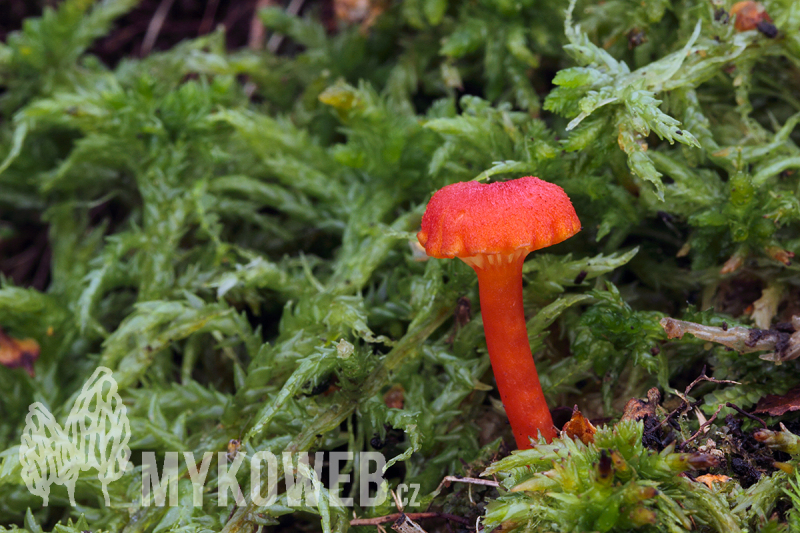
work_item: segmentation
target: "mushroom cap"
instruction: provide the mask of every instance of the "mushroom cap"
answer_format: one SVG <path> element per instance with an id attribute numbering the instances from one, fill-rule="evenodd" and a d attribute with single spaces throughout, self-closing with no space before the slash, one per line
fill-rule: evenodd
<path id="1" fill-rule="evenodd" d="M 561 187 L 534 177 L 524 177 L 515 180 L 485 184 L 473 181 L 455 183 L 442 188 L 434 194 L 427 206 L 417 238 L 429 256 L 440 258 L 468 257 L 486 254 L 506 254 L 524 251 L 528 252 L 556 244 L 572 236 L 581 229 L 581 224 L 569 198 Z"/>

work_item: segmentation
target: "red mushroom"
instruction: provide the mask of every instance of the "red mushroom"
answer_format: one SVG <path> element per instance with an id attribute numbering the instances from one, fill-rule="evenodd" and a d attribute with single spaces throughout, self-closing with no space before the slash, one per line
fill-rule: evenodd
<path id="1" fill-rule="evenodd" d="M 498 388 L 519 449 L 530 448 L 530 438 L 537 438 L 540 431 L 549 443 L 556 434 L 531 353 L 523 309 L 522 288 L 522 265 L 529 252 L 561 242 L 580 231 L 581 224 L 568 197 L 561 187 L 533 177 L 525 177 L 516 180 L 486 184 L 475 182 L 460 182 L 445 187 L 435 193 L 428 205 L 417 237 L 429 256 L 437 258 L 460 258 L 474 269 L 478 275 L 481 310 L 488 350 Z"/>

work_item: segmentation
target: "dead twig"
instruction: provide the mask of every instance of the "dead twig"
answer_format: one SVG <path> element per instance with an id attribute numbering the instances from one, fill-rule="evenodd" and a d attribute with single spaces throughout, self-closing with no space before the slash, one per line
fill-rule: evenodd
<path id="1" fill-rule="evenodd" d="M 470 524 L 468 520 L 459 516 L 446 513 L 434 512 L 421 512 L 419 513 L 396 513 L 380 517 L 368 518 L 357 518 L 350 521 L 350 526 L 378 525 L 390 522 L 396 522 L 403 514 L 413 520 L 419 520 L 431 518 L 441 518 L 466 525 Z"/>
<path id="2" fill-rule="evenodd" d="M 391 525 L 392 529 L 400 533 L 427 533 L 421 526 L 408 517 L 405 513 L 401 513 L 401 516 Z"/>
<path id="3" fill-rule="evenodd" d="M 454 476 L 445 476 L 435 492 L 438 492 L 443 486 L 448 488 L 450 484 L 454 482 L 469 483 L 467 484 L 482 485 L 497 488 L 500 484 L 496 481 L 478 478 Z"/>
<path id="4" fill-rule="evenodd" d="M 692 409 L 692 402 L 689 401 L 688 396 L 692 389 L 700 382 L 709 382 L 719 384 L 739 384 L 741 383 L 731 380 L 720 380 L 706 375 L 706 366 L 704 365 L 700 375 L 686 387 L 683 394 L 677 391 L 674 393 L 682 400 L 682 404 L 668 414 L 659 426 L 663 427 L 678 413 L 682 416 Z"/>
<path id="5" fill-rule="evenodd" d="M 267 48 L 269 52 L 274 53 L 276 52 L 282 43 L 284 36 L 276 33 L 271 36 L 267 43 Z M 292 0 L 286 10 L 287 14 L 294 16 L 298 14 L 303 6 L 304 0 Z"/>
<path id="6" fill-rule="evenodd" d="M 251 20 L 250 31 L 248 38 L 248 47 L 252 50 L 259 50 L 263 47 L 266 36 L 266 32 L 264 26 L 261 22 L 259 16 L 259 11 L 267 7 L 275 4 L 275 0 L 258 0 Z"/>
<path id="7" fill-rule="evenodd" d="M 715 327 L 678 320 L 668 317 L 662 318 L 660 323 L 669 338 L 682 338 L 687 332 L 699 339 L 719 343 L 740 353 L 747 353 L 770 350 L 775 350 L 770 353 L 759 355 L 760 359 L 772 361 L 777 364 L 800 357 L 800 316 L 792 316 L 792 326 L 794 331 L 791 335 L 787 332 L 770 329 L 747 328 L 739 326 L 731 327 Z"/>
<path id="8" fill-rule="evenodd" d="M 764 420 L 752 414 L 746 412 L 737 406 L 729 402 L 726 402 L 726 406 L 731 408 L 735 410 L 742 415 L 760 423 L 765 430 L 768 427 Z"/>
<path id="9" fill-rule="evenodd" d="M 680 416 L 682 416 L 690 410 L 692 406 L 688 403 L 682 398 L 683 401 L 681 405 L 669 413 L 660 424 L 660 427 L 665 427 L 669 422 L 673 418 L 680 412 Z"/>
<path id="10" fill-rule="evenodd" d="M 155 43 L 168 14 L 175 0 L 162 0 L 155 12 L 149 24 L 143 40 L 140 52 L 140 57 L 146 57 L 151 51 Z"/>
<path id="11" fill-rule="evenodd" d="M 209 32 L 213 29 L 213 23 L 219 4 L 219 0 L 208 0 L 204 10 L 204 14 L 198 29 L 198 35 L 203 35 Z"/>
<path id="12" fill-rule="evenodd" d="M 723 404 L 720 404 L 714 414 L 708 420 L 701 424 L 697 431 L 681 444 L 682 448 L 684 446 L 693 440 L 705 429 L 712 423 L 715 421 L 719 413 L 724 406 Z"/>
<path id="13" fill-rule="evenodd" d="M 433 494 L 434 500 L 438 495 L 443 487 L 449 487 L 452 482 L 460 482 L 472 485 L 479 485 L 497 488 L 500 484 L 495 480 L 488 480 L 479 478 L 456 476 L 445 476 L 432 494 Z M 470 502 L 474 504 L 472 499 L 471 486 L 470 487 L 469 496 Z M 433 505 L 433 499 L 429 504 L 428 509 Z"/>
<path id="14" fill-rule="evenodd" d="M 687 386 L 684 393 L 687 397 L 689 393 L 694 387 L 694 386 L 700 382 L 708 382 L 720 384 L 734 384 L 738 385 L 742 383 L 731 380 L 719 380 L 715 378 L 706 375 L 706 366 L 704 365 L 700 376 Z"/>
<path id="15" fill-rule="evenodd" d="M 394 490 L 390 490 L 390 493 L 392 497 L 395 504 L 395 506 L 401 514 L 402 516 L 404 513 L 404 507 L 401 501 Z"/>

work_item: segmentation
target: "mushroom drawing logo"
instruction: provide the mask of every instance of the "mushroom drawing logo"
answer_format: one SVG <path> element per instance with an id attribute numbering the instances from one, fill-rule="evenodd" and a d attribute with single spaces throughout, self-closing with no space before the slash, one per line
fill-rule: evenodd
<path id="1" fill-rule="evenodd" d="M 19 451 L 23 479 L 30 492 L 43 498 L 44 506 L 48 506 L 50 487 L 54 482 L 67 488 L 70 504 L 75 506 L 75 484 L 81 472 L 95 469 L 102 486 L 106 506 L 111 505 L 107 485 L 120 478 L 131 465 L 128 460 L 131 454 L 128 445 L 130 437 L 130 428 L 125 407 L 117 391 L 118 387 L 109 368 L 100 366 L 84 385 L 67 417 L 65 427 L 61 426 L 47 408 L 40 401 L 30 405 Z"/>

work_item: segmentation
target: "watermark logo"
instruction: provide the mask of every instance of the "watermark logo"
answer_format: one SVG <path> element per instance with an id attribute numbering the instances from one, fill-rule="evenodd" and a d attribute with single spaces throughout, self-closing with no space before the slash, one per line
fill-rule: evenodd
<path id="1" fill-rule="evenodd" d="M 380 506 L 388 497 L 388 485 L 383 475 L 387 467 L 386 458 L 380 452 L 315 452 L 312 461 L 308 452 L 274 454 L 265 450 L 244 453 L 238 440 L 231 440 L 227 451 L 204 453 L 201 461 L 197 461 L 193 452 L 187 451 L 182 454 L 192 489 L 192 505 L 202 507 L 205 484 L 212 460 L 217 462 L 216 494 L 218 506 L 227 506 L 230 494 L 237 505 L 243 505 L 247 497 L 258 506 L 271 506 L 277 502 L 279 483 L 286 487 L 280 503 L 293 507 L 316 507 L 323 504 L 339 507 L 354 506 L 354 498 L 340 495 L 344 486 L 349 485 L 362 507 Z M 40 401 L 30 405 L 19 451 L 22 478 L 30 492 L 41 497 L 48 507 L 51 485 L 55 483 L 66 487 L 71 505 L 75 506 L 75 487 L 81 473 L 94 470 L 101 484 L 106 506 L 111 506 L 108 485 L 134 469 L 129 460 L 131 453 L 128 445 L 131 435 L 127 412 L 110 369 L 101 366 L 92 374 L 78 395 L 63 427 Z M 179 452 L 165 452 L 160 474 L 155 451 L 142 451 L 141 506 L 179 506 Z M 404 506 L 418 507 L 419 484 L 400 484 L 395 495 Z M 238 470 L 245 465 L 250 467 L 250 491 L 245 495 L 239 485 Z M 328 484 L 323 483 L 324 471 L 328 472 Z M 347 474 L 343 473 L 342 465 L 347 465 Z"/>
<path id="2" fill-rule="evenodd" d="M 76 481 L 82 471 L 96 470 L 101 484 L 106 506 L 110 505 L 107 485 L 120 478 L 130 466 L 129 459 L 130 427 L 122 400 L 117 391 L 118 387 L 110 369 L 100 366 L 92 375 L 82 388 L 66 420 L 66 425 L 63 429 L 43 403 L 36 402 L 29 407 L 19 453 L 23 479 L 30 492 L 43 498 L 44 506 L 48 506 L 50 487 L 54 482 L 67 488 L 71 505 L 76 506 L 74 495 Z"/>
<path id="3" fill-rule="evenodd" d="M 361 508 L 381 505 L 389 497 L 383 473 L 386 462 L 384 455 L 377 452 L 317 452 L 312 455 L 307 452 L 275 454 L 262 450 L 247 458 L 245 453 L 238 453 L 232 459 L 227 452 L 205 452 L 201 462 L 190 452 L 182 452 L 192 487 L 192 506 L 203 506 L 203 489 L 214 455 L 217 460 L 217 505 L 227 507 L 229 496 L 239 507 L 247 501 L 236 477 L 240 468 L 249 461 L 250 477 L 250 501 L 259 506 L 273 506 L 278 500 L 278 487 L 280 480 L 286 484 L 281 503 L 293 508 L 304 507 L 319 507 L 323 498 L 326 504 L 335 507 L 353 507 L 354 499 L 340 494 L 344 485 L 352 483 L 355 472 L 344 474 L 341 468 L 343 464 L 355 463 L 358 474 L 357 494 Z M 142 458 L 142 506 L 179 506 L 179 453 L 166 452 L 160 474 L 154 452 L 144 452 Z M 397 492 L 406 506 L 415 507 L 422 505 L 417 499 L 419 484 L 401 485 Z M 328 471 L 328 484 L 323 483 L 323 469 Z"/>

